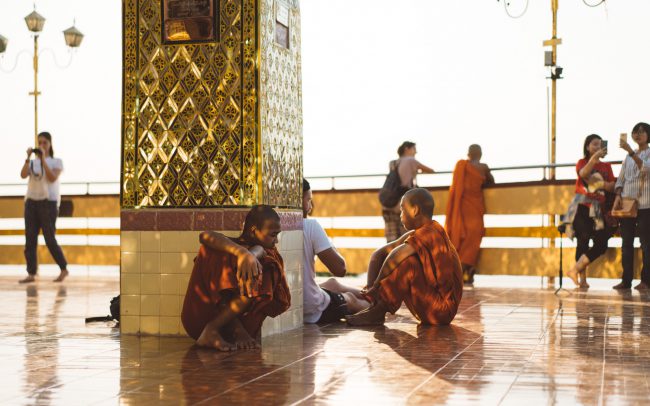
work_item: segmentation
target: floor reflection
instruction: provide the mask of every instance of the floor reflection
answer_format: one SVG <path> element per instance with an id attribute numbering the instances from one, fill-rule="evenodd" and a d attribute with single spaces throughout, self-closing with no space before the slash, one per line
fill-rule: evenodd
<path id="1" fill-rule="evenodd" d="M 551 290 L 502 288 L 466 289 L 457 320 L 449 327 L 419 327 L 405 308 L 388 318 L 385 328 L 352 329 L 342 324 L 306 327 L 263 339 L 262 350 L 231 353 L 220 353 L 195 347 L 189 338 L 121 336 L 111 323 L 84 324 L 84 317 L 106 314 L 109 300 L 119 289 L 118 279 L 70 281 L 61 286 L 43 282 L 27 287 L 16 284 L 14 279 L 0 277 L 4 306 L 0 307 L 0 404 L 87 405 L 197 404 L 270 405 L 299 404 L 514 404 L 617 404 L 645 405 L 650 397 L 650 295 L 636 292 L 619 293 L 612 291 L 569 292 L 558 299 Z"/>
<path id="2" fill-rule="evenodd" d="M 25 369 L 23 392 L 38 404 L 49 404 L 55 387 L 59 384 L 58 375 L 59 354 L 58 325 L 58 317 L 62 306 L 67 296 L 66 286 L 59 286 L 57 290 L 56 295 L 49 311 L 41 319 L 39 311 L 40 300 L 38 287 L 34 284 L 25 286 L 26 299 L 24 323 L 25 337 L 24 371 Z"/>

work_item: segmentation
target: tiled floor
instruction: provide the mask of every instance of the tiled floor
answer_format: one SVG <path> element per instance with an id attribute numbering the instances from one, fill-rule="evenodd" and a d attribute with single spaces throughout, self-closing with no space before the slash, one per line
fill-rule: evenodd
<path id="1" fill-rule="evenodd" d="M 461 312 L 452 327 L 418 328 L 406 310 L 391 318 L 385 328 L 354 330 L 343 325 L 311 326 L 266 339 L 262 350 L 227 354 L 194 348 L 190 339 L 120 336 L 110 323 L 84 324 L 84 316 L 107 315 L 109 299 L 118 291 L 117 279 L 71 279 L 62 287 L 45 280 L 28 287 L 15 284 L 16 278 L 1 277 L 0 288 L 3 292 L 0 308 L 0 404 L 112 405 L 117 404 L 309 404 L 504 404 L 523 405 L 550 404 L 646 404 L 650 396 L 650 297 L 637 292 L 622 295 L 604 290 L 564 295 L 561 301 L 548 289 L 480 288 L 465 291 Z"/>

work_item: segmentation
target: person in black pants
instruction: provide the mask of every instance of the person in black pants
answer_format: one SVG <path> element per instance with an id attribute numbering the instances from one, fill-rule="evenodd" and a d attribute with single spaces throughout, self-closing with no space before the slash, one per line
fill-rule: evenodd
<path id="1" fill-rule="evenodd" d="M 587 266 L 606 252 L 609 238 L 614 234 L 616 222 L 610 216 L 610 208 L 607 203 L 607 192 L 614 192 L 615 180 L 611 164 L 600 160 L 607 154 L 607 149 L 603 147 L 602 138 L 596 134 L 591 134 L 584 140 L 583 151 L 584 157 L 577 162 L 576 171 L 578 176 L 575 189 L 576 195 L 572 203 L 571 214 L 573 228 L 577 242 L 575 259 L 576 263 L 566 274 L 581 288 L 589 288 L 586 276 Z M 593 247 L 589 247 L 589 241 L 593 239 Z"/>
<path id="2" fill-rule="evenodd" d="M 630 289 L 634 275 L 633 267 L 634 261 L 634 239 L 637 232 L 640 238 L 643 261 L 641 276 L 641 282 L 634 288 L 640 291 L 647 291 L 650 287 L 650 150 L 648 146 L 650 130 L 650 125 L 646 123 L 639 123 L 632 129 L 632 138 L 639 148 L 635 151 L 627 142 L 626 136 L 621 135 L 620 147 L 626 151 L 628 155 L 623 162 L 616 186 L 617 197 L 614 203 L 614 209 L 622 208 L 622 198 L 636 199 L 638 204 L 638 213 L 636 218 L 621 218 L 622 254 L 622 264 L 623 268 L 622 281 L 612 288 L 619 290 Z"/>
<path id="3" fill-rule="evenodd" d="M 38 149 L 27 148 L 27 157 L 21 171 L 21 178 L 28 178 L 28 186 L 25 198 L 25 236 L 26 240 L 24 253 L 26 261 L 28 276 L 18 282 L 23 283 L 35 282 L 38 266 L 37 255 L 38 235 L 41 229 L 48 249 L 61 271 L 55 282 L 62 282 L 68 275 L 66 259 L 55 237 L 55 224 L 58 213 L 58 206 L 60 198 L 58 186 L 58 178 L 62 170 L 61 159 L 54 159 L 50 133 L 43 132 L 38 135 Z M 35 159 L 30 159 L 33 152 Z"/>

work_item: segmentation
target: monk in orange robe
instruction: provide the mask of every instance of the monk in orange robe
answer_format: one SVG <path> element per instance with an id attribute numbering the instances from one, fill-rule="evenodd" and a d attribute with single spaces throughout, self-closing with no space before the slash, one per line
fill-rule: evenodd
<path id="1" fill-rule="evenodd" d="M 216 232 L 206 231 L 200 234 L 201 246 L 190 279 L 183 306 L 181 317 L 184 328 L 198 345 L 224 351 L 259 348 L 259 343 L 256 339 L 261 329 L 262 323 L 267 316 L 274 317 L 286 311 L 290 306 L 290 295 L 284 272 L 283 261 L 275 246 L 278 241 L 277 237 L 281 230 L 279 215 L 269 206 L 262 205 L 253 207 L 246 217 L 242 234 L 234 240 Z"/>
<path id="2" fill-rule="evenodd" d="M 485 209 L 482 187 L 488 184 L 493 184 L 494 180 L 487 165 L 480 162 L 482 155 L 481 146 L 474 144 L 469 147 L 468 160 L 460 160 L 455 167 L 446 210 L 445 229 L 458 252 L 463 266 L 464 281 L 469 284 L 473 283 L 474 276 L 482 239 L 485 233 L 483 218 Z"/>
<path id="3" fill-rule="evenodd" d="M 432 219 L 434 207 L 434 201 L 427 189 L 417 188 L 409 191 L 404 195 L 400 204 L 402 222 L 407 230 L 411 230 L 395 241 L 379 249 L 372 255 L 368 271 L 370 279 L 375 278 L 373 282 L 363 291 L 372 303 L 371 307 L 347 318 L 349 325 L 380 325 L 384 323 L 386 312 L 395 313 L 404 302 L 415 317 L 423 324 L 442 325 L 449 324 L 455 316 L 462 297 L 463 284 L 461 264 L 457 253 L 442 226 Z"/>

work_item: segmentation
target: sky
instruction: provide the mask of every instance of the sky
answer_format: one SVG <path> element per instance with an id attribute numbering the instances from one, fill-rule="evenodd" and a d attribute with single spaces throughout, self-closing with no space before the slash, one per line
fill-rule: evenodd
<path id="1" fill-rule="evenodd" d="M 468 144 L 482 144 L 485 160 L 491 167 L 542 164 L 548 162 L 547 77 L 542 41 L 551 37 L 551 2 L 530 0 L 527 12 L 517 20 L 506 15 L 503 1 L 363 0 L 301 0 L 302 40 L 304 167 L 305 176 L 384 173 L 402 140 L 417 142 L 419 160 L 437 170 L 450 170 L 458 159 L 464 158 Z M 43 94 L 39 100 L 40 129 L 52 132 L 56 154 L 65 161 L 61 182 L 119 181 L 120 171 L 121 49 L 121 1 L 39 0 L 35 7 L 47 20 L 39 42 L 44 52 L 41 56 L 39 86 Z M 558 163 L 575 162 L 581 155 L 583 137 L 594 132 L 611 141 L 609 159 L 622 159 L 625 153 L 615 147 L 620 132 L 629 132 L 636 122 L 649 121 L 650 65 L 648 17 L 650 4 L 647 0 L 608 1 L 606 7 L 589 8 L 580 0 L 560 0 L 558 36 L 564 40 L 558 51 L 558 64 L 564 68 L 564 79 L 558 82 Z M 33 98 L 27 95 L 33 86 L 30 54 L 32 41 L 23 19 L 32 10 L 33 0 L 0 0 L 0 34 L 10 39 L 8 50 L 0 58 L 0 157 L 0 184 L 18 183 L 25 149 L 33 143 Z M 70 54 L 60 33 L 73 23 L 86 35 L 80 48 Z M 525 4 L 525 0 L 510 0 L 512 14 L 518 14 Z M 56 67 L 67 63 L 72 54 L 72 63 L 65 70 Z"/>

